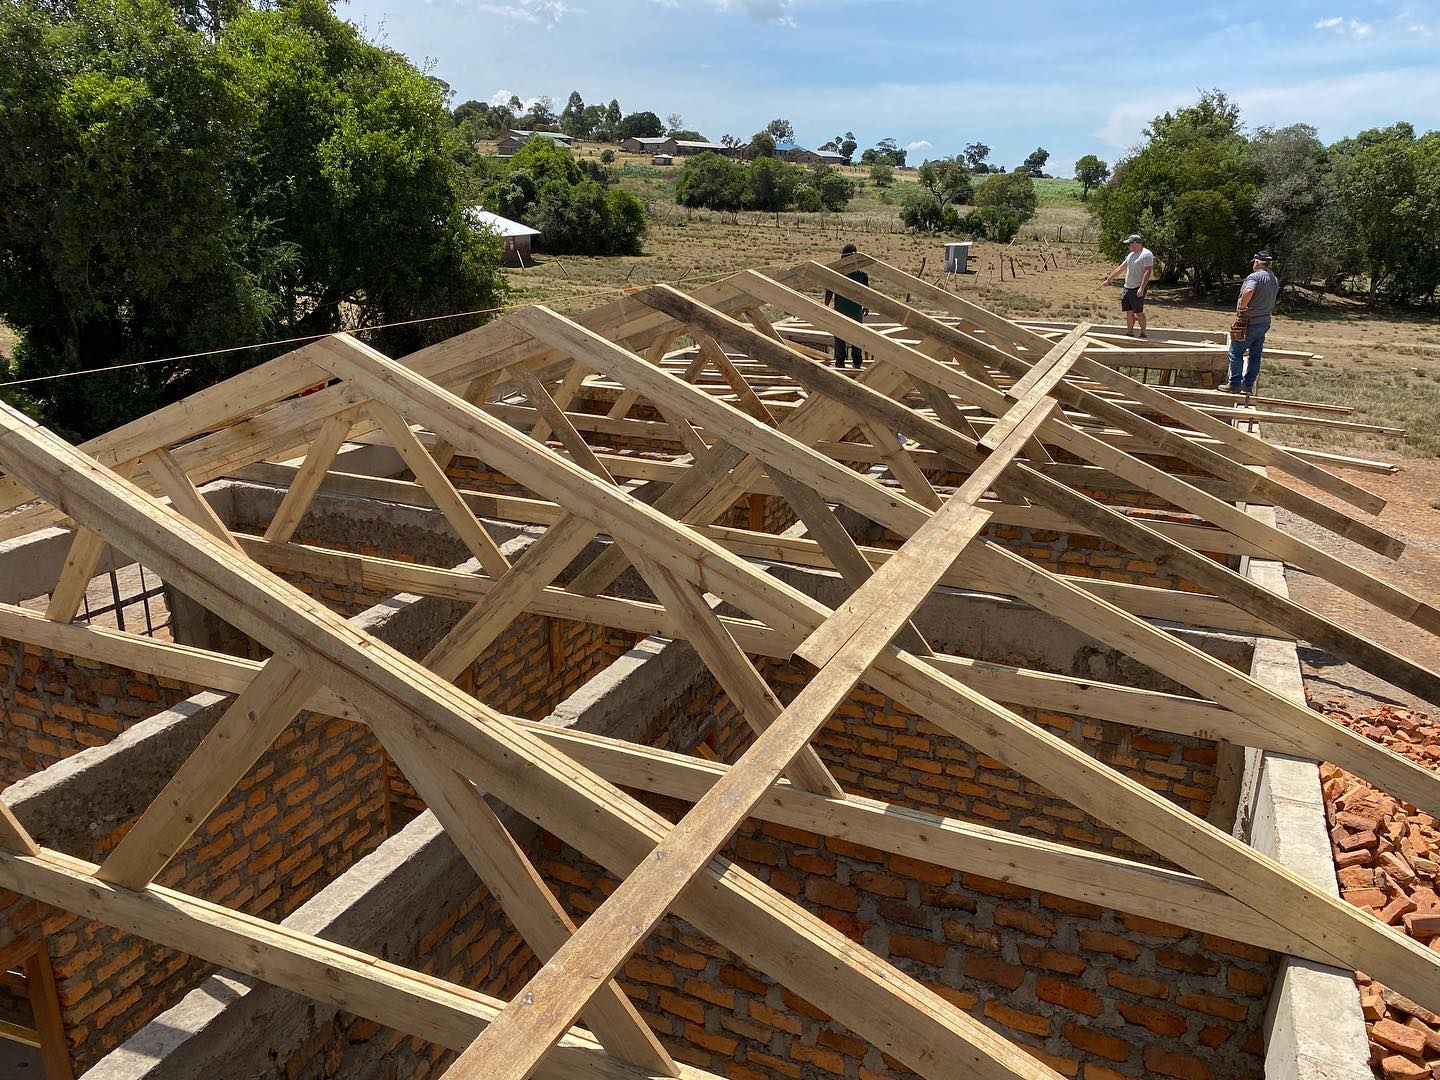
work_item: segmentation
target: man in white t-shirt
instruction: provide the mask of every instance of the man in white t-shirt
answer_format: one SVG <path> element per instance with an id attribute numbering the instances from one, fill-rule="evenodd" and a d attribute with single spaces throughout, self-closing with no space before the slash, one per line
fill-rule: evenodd
<path id="1" fill-rule="evenodd" d="M 1122 271 L 1125 275 L 1124 288 L 1121 301 L 1121 309 L 1126 316 L 1127 335 L 1133 336 L 1137 320 L 1139 325 L 1139 337 L 1146 338 L 1147 321 L 1144 311 L 1144 298 L 1153 273 L 1154 257 L 1152 252 L 1144 246 L 1141 236 L 1132 233 L 1127 239 L 1128 254 L 1106 277 L 1101 285 L 1108 285 L 1113 278 Z"/>

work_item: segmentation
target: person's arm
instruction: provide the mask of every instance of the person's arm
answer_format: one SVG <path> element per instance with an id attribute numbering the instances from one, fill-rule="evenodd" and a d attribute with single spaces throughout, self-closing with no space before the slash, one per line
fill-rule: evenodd
<path id="1" fill-rule="evenodd" d="M 1148 284 L 1151 279 L 1153 271 L 1153 263 L 1144 267 L 1142 274 L 1142 278 L 1137 291 L 1137 295 L 1143 299 L 1148 288 Z"/>
<path id="2" fill-rule="evenodd" d="M 1112 281 L 1116 274 L 1125 268 L 1126 264 L 1126 260 L 1122 259 L 1118 265 L 1110 271 L 1102 283 L 1102 285 L 1107 285 Z"/>
<path id="3" fill-rule="evenodd" d="M 1254 293 L 1254 286 L 1246 284 L 1242 289 L 1237 306 L 1237 315 L 1246 317 L 1247 309 Z"/>

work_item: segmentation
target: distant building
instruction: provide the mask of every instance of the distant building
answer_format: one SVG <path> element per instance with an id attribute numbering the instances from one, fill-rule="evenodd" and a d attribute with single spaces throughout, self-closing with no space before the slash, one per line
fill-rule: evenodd
<path id="1" fill-rule="evenodd" d="M 776 157 L 790 162 L 802 164 L 822 163 L 833 165 L 840 165 L 844 163 L 844 156 L 835 152 L 810 150 L 799 146 L 793 143 L 776 143 Z"/>
<path id="2" fill-rule="evenodd" d="M 568 149 L 574 141 L 572 137 L 553 131 L 530 131 L 513 129 L 506 132 L 498 142 L 497 151 L 499 157 L 510 157 L 532 138 L 538 136 L 548 138 Z"/>
<path id="3" fill-rule="evenodd" d="M 629 153 L 662 154 L 676 155 L 677 145 L 675 138 L 669 136 L 649 137 L 632 137 L 621 140 L 620 147 Z"/>
<path id="4" fill-rule="evenodd" d="M 674 156 L 667 153 L 659 153 L 652 156 L 651 162 L 655 165 L 662 166 L 671 166 L 674 162 Z"/>
<path id="5" fill-rule="evenodd" d="M 727 156 L 731 155 L 732 149 L 721 144 L 690 140 L 679 140 L 674 143 L 676 148 L 674 152 L 676 156 L 691 156 L 709 152 L 719 153 Z"/>
<path id="6" fill-rule="evenodd" d="M 505 265 L 526 266 L 531 260 L 532 240 L 542 234 L 538 230 L 475 206 L 467 209 L 466 216 L 474 227 L 492 232 L 501 237 L 505 244 Z"/>

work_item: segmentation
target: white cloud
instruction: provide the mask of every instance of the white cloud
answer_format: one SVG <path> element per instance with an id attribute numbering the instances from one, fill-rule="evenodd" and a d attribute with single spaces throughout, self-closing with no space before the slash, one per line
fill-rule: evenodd
<path id="1" fill-rule="evenodd" d="M 552 28 L 564 17 L 582 11 L 563 0 L 514 0 L 506 3 L 494 3 L 484 2 L 475 4 L 475 10 L 481 13 Z"/>
<path id="2" fill-rule="evenodd" d="M 725 14 L 742 14 L 758 21 L 779 26 L 792 27 L 797 25 L 792 13 L 795 0 L 711 0 L 712 6 L 718 11 Z"/>
<path id="3" fill-rule="evenodd" d="M 1375 35 L 1375 24 L 1352 18 L 1347 19 L 1340 16 L 1333 16 L 1318 20 L 1315 24 L 1315 28 L 1321 30 L 1329 30 L 1357 41 L 1367 40 Z"/>
<path id="4" fill-rule="evenodd" d="M 929 141 L 924 139 L 920 139 L 908 143 L 906 147 L 907 153 L 912 154 L 919 154 L 933 150 L 933 144 Z"/>

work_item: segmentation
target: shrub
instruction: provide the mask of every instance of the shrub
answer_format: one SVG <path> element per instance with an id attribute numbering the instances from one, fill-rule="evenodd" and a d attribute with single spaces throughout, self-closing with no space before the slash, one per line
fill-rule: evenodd
<path id="1" fill-rule="evenodd" d="M 931 192 L 923 188 L 916 188 L 908 194 L 900 214 L 902 222 L 906 227 L 915 231 L 933 233 L 958 231 L 961 223 L 959 215 L 953 205 L 943 202 Z"/>
<path id="2" fill-rule="evenodd" d="M 600 155 L 601 162 L 607 165 L 612 164 L 616 159 L 616 155 L 614 150 L 610 148 L 606 148 Z"/>
<path id="3" fill-rule="evenodd" d="M 1019 171 L 991 176 L 975 190 L 975 205 L 983 209 L 1005 207 L 1015 212 L 1020 225 L 1031 219 L 1038 208 L 1038 199 L 1031 176 L 1025 172 Z"/>

